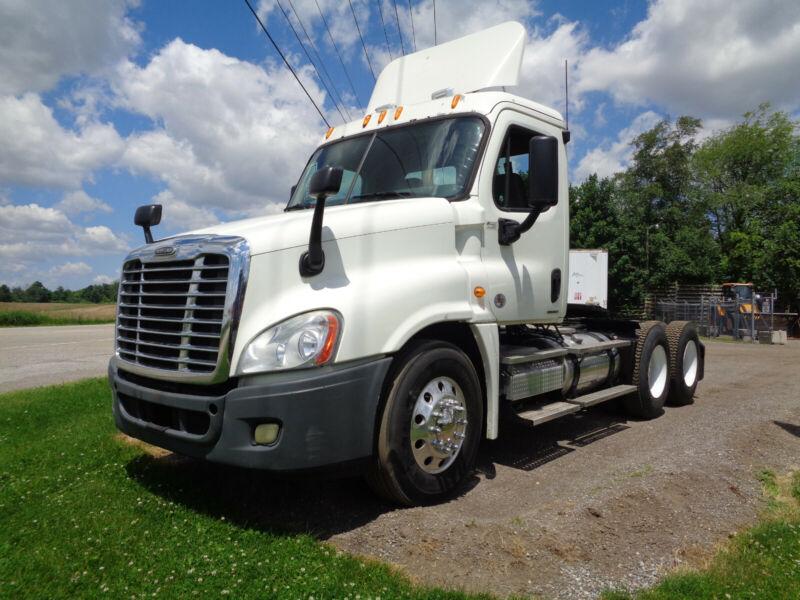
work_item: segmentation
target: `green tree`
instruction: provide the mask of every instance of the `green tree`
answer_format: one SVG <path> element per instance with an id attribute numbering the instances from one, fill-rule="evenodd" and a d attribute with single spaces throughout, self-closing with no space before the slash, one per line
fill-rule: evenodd
<path id="1" fill-rule="evenodd" d="M 797 125 L 784 112 L 772 112 L 766 103 L 755 111 L 746 113 L 741 122 L 711 137 L 698 149 L 693 158 L 693 168 L 697 196 L 706 208 L 721 256 L 720 279 L 753 281 L 760 289 L 777 288 L 781 299 L 797 308 L 800 282 L 800 238 L 797 233 L 800 222 L 800 144 L 798 140 Z"/>
<path id="2" fill-rule="evenodd" d="M 10 288 L 7 285 L 3 284 L 0 287 L 0 302 L 11 302 L 13 298 L 12 297 L 12 293 Z"/>
<path id="3" fill-rule="evenodd" d="M 26 302 L 34 302 L 43 303 L 50 302 L 51 296 L 51 292 L 39 281 L 35 281 L 24 291 L 24 297 Z"/>

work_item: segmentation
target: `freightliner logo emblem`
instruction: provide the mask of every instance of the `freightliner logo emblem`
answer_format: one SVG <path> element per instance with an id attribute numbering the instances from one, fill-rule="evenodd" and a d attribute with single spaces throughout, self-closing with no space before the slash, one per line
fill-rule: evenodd
<path id="1" fill-rule="evenodd" d="M 163 246 L 155 249 L 155 256 L 170 256 L 175 254 L 176 250 L 175 246 Z"/>

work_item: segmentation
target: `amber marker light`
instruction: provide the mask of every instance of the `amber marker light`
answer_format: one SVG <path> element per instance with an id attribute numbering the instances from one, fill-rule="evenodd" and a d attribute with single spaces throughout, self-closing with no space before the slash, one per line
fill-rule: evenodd
<path id="1" fill-rule="evenodd" d="M 339 322 L 336 317 L 332 315 L 327 315 L 328 327 L 328 334 L 323 346 L 322 350 L 315 360 L 316 365 L 322 365 L 329 361 L 335 348 L 339 332 Z"/>
<path id="2" fill-rule="evenodd" d="M 378 124 L 381 124 L 385 118 L 388 111 L 384 110 L 380 112 L 378 119 Z"/>
<path id="3" fill-rule="evenodd" d="M 363 119 L 362 126 L 362 128 L 367 126 L 371 118 L 371 114 L 367 114 Z"/>
<path id="4" fill-rule="evenodd" d="M 330 127 L 327 131 L 325 135 L 325 139 L 329 139 L 331 136 L 334 130 L 334 127 Z"/>
<path id="5" fill-rule="evenodd" d="M 399 119 L 401 115 L 403 110 L 403 106 L 398 106 L 395 110 L 394 114 L 394 118 L 395 120 Z"/>
<path id="6" fill-rule="evenodd" d="M 458 94 L 456 94 L 453 98 L 451 102 L 451 109 L 455 109 L 460 101 L 463 97 L 462 95 Z"/>
<path id="7" fill-rule="evenodd" d="M 474 296 L 477 298 L 482 298 L 486 295 L 486 290 L 482 287 L 480 286 L 476 286 L 473 291 Z"/>

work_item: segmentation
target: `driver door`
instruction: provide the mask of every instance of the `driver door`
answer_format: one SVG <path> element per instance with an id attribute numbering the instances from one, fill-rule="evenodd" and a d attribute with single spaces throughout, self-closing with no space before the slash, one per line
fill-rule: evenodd
<path id="1" fill-rule="evenodd" d="M 479 192 L 487 216 L 482 257 L 490 281 L 489 296 L 490 306 L 498 323 L 559 322 L 565 314 L 569 240 L 566 159 L 560 128 L 512 109 L 505 109 L 498 116 L 482 167 Z M 558 160 L 559 181 L 558 203 L 540 214 L 532 228 L 511 245 L 500 245 L 498 237 L 498 219 L 511 219 L 522 222 L 528 214 L 529 142 L 532 136 L 545 135 L 556 137 L 559 145 Z"/>

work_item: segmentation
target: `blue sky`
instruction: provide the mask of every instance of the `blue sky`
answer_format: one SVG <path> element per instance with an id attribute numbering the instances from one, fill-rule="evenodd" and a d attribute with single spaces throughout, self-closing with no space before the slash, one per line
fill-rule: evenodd
<path id="1" fill-rule="evenodd" d="M 277 211 L 326 127 L 280 61 L 243 1 L 0 0 L 0 282 L 23 286 L 38 278 L 49 286 L 79 287 L 116 278 L 123 255 L 141 242 L 141 232 L 131 225 L 135 206 L 157 200 L 165 205 L 163 233 L 174 233 L 212 223 Z M 766 101 L 797 115 L 800 99 L 800 3 L 793 1 L 746 2 L 741 0 L 577 2 L 506 0 L 436 0 L 438 42 L 443 42 L 506 20 L 522 21 L 529 35 L 518 93 L 564 111 L 563 60 L 570 61 L 571 179 L 578 182 L 593 172 L 608 176 L 627 165 L 631 138 L 665 117 L 691 114 L 704 119 L 704 136 L 732 124 L 740 114 Z M 347 112 L 359 119 L 374 82 L 347 2 L 318 0 L 345 63 L 344 72 L 313 0 L 280 0 L 302 36 L 296 14 L 313 39 Z M 399 33 L 407 52 L 433 43 L 433 0 L 396 0 L 383 0 L 384 34 L 377 0 L 352 0 L 375 72 L 401 52 Z M 269 29 L 333 124 L 341 122 L 336 107 L 305 58 L 275 0 L 254 0 Z"/>

